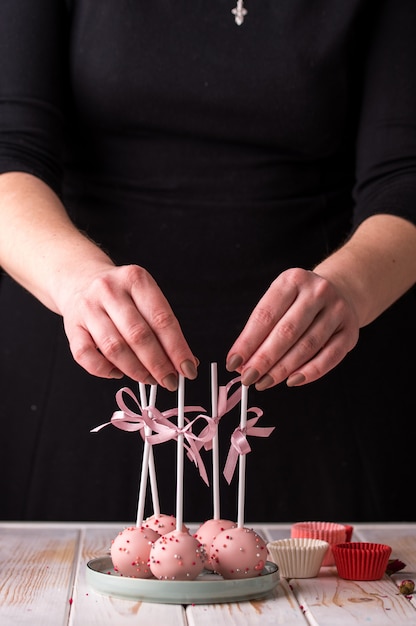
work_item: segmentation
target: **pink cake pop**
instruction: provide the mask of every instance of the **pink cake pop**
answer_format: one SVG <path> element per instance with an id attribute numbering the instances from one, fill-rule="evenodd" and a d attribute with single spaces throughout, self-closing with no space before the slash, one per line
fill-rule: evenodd
<path id="1" fill-rule="evenodd" d="M 143 456 L 144 460 L 142 467 L 142 471 L 139 495 L 137 518 L 137 524 L 155 530 L 160 536 L 169 532 L 176 528 L 176 518 L 172 515 L 164 514 L 160 512 L 159 498 L 157 484 L 156 472 L 153 454 L 153 448 L 146 439 Z M 143 521 L 144 506 L 144 502 L 146 491 L 147 469 L 150 477 L 153 510 L 154 514 Z M 148 407 L 146 388 L 145 383 L 139 383 L 140 396 L 142 407 Z M 155 406 L 156 394 L 156 385 L 151 386 L 149 402 L 150 407 Z M 151 428 L 146 425 L 145 430 L 145 435 L 149 437 L 152 433 Z M 186 526 L 183 530 L 187 531 Z"/>
<path id="2" fill-rule="evenodd" d="M 212 440 L 212 471 L 213 475 L 212 479 L 213 507 L 213 519 L 208 519 L 199 527 L 194 535 L 204 548 L 207 554 L 207 560 L 205 564 L 205 569 L 213 570 L 209 556 L 209 551 L 214 538 L 222 531 L 236 526 L 234 521 L 224 519 L 220 519 L 220 499 L 219 476 L 219 440 L 218 429 Z M 217 430 L 219 421 L 218 418 L 219 403 L 218 396 L 218 380 L 217 363 L 211 363 L 211 407 L 213 419 L 217 420 Z M 221 388 L 225 393 L 225 398 L 227 398 L 227 389 L 236 381 L 232 381 L 226 388 Z M 227 409 L 227 403 L 221 408 L 225 412 Z"/>
<path id="3" fill-rule="evenodd" d="M 197 530 L 194 536 L 202 546 L 206 552 L 206 561 L 204 566 L 206 569 L 213 570 L 214 568 L 210 558 L 210 551 L 214 538 L 223 531 L 233 528 L 237 525 L 232 520 L 216 519 L 210 519 L 204 522 Z"/>
<path id="4" fill-rule="evenodd" d="M 151 546 L 150 555 L 150 569 L 155 577 L 162 580 L 193 580 L 200 574 L 203 569 L 206 558 L 205 550 L 197 540 L 187 532 L 175 530 L 162 536 Z"/>
<path id="5" fill-rule="evenodd" d="M 178 389 L 178 425 L 177 448 L 177 474 L 176 497 L 176 529 L 164 535 L 154 543 L 150 552 L 150 569 L 156 578 L 166 580 L 194 580 L 204 567 L 205 557 L 205 551 L 198 541 L 187 532 L 183 532 L 183 484 L 184 462 L 184 377 L 179 374 Z"/>
<path id="6" fill-rule="evenodd" d="M 152 575 L 149 565 L 149 558 L 151 547 L 160 537 L 157 532 L 149 528 L 133 526 L 126 528 L 118 534 L 111 544 L 111 557 L 115 571 L 124 576 L 136 578 L 150 578 Z"/>
<path id="7" fill-rule="evenodd" d="M 213 541 L 209 552 L 210 560 L 214 571 L 220 574 L 227 579 L 247 578 L 261 575 L 267 560 L 267 546 L 265 542 L 254 530 L 244 527 L 239 527 L 223 531 L 216 536 Z"/>
<path id="8" fill-rule="evenodd" d="M 214 538 L 209 551 L 209 555 L 213 569 L 227 579 L 252 577 L 260 575 L 265 565 L 267 557 L 267 547 L 265 542 L 255 531 L 244 526 L 245 481 L 246 465 L 246 455 L 240 452 L 239 457 L 238 511 L 238 518 L 237 527 L 222 531 Z M 241 385 L 241 400 L 240 433 L 245 433 L 247 426 L 248 386 Z"/>
<path id="9" fill-rule="evenodd" d="M 159 515 L 155 514 L 149 517 L 143 522 L 143 526 L 147 528 L 151 528 L 157 532 L 162 536 L 176 529 L 176 519 L 173 515 L 169 515 L 161 513 L 157 514 Z M 183 523 L 182 528 L 183 532 L 189 532 L 188 528 Z"/>

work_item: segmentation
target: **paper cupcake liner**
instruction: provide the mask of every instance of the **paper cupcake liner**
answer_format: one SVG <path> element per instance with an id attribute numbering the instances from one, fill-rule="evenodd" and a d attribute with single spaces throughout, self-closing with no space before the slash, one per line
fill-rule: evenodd
<path id="1" fill-rule="evenodd" d="M 346 532 L 346 536 L 345 540 L 346 542 L 350 542 L 352 540 L 352 536 L 353 532 L 354 529 L 352 525 L 344 524 L 344 525 Z"/>
<path id="2" fill-rule="evenodd" d="M 379 580 L 384 576 L 392 549 L 389 545 L 365 542 L 344 542 L 332 547 L 335 563 L 340 577 L 349 580 Z"/>
<path id="3" fill-rule="evenodd" d="M 281 576 L 287 578 L 310 578 L 318 575 L 323 559 L 329 548 L 329 544 L 325 541 L 307 538 L 289 538 L 270 542 L 267 545 L 271 559 L 278 565 Z"/>
<path id="4" fill-rule="evenodd" d="M 309 522 L 299 522 L 292 525 L 291 530 L 291 538 L 308 538 L 319 539 L 328 542 L 332 546 L 334 544 L 341 543 L 346 541 L 346 528 L 344 524 L 342 524 L 331 522 L 318 522 L 313 521 Z M 335 563 L 332 553 L 331 547 L 330 547 L 327 552 L 322 564 L 324 566 L 334 565 Z"/>

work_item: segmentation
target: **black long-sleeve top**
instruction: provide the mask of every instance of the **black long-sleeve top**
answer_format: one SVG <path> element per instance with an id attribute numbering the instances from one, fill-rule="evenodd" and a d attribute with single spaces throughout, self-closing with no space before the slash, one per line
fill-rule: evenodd
<path id="1" fill-rule="evenodd" d="M 235 0 L 71 0 L 0 0 L 0 172 L 16 170 L 38 175 L 60 194 L 72 218 L 119 263 L 141 263 L 153 274 L 174 308 L 192 349 L 202 362 L 199 380 L 187 386 L 187 401 L 209 406 L 207 366 L 212 359 L 221 363 L 259 297 L 280 271 L 292 266 L 312 267 L 346 239 L 351 230 L 370 215 L 385 212 L 416 220 L 416 4 L 414 0 L 246 0 L 247 17 L 238 27 L 231 12 Z M 247 519 L 262 521 L 328 518 L 363 520 L 409 519 L 405 480 L 390 488 L 387 441 L 402 463 L 413 458 L 413 442 L 390 424 L 415 417 L 412 396 L 415 304 L 410 293 L 362 332 L 358 346 L 333 372 L 312 385 L 290 390 L 283 386 L 251 397 L 264 411 L 263 425 L 278 426 L 271 439 L 252 441 L 253 454 L 248 461 Z M 59 321 L 3 275 L 0 281 L 0 378 L 7 393 L 0 393 L 1 440 L 0 515 L 3 519 L 133 519 L 138 469 L 138 441 L 113 431 L 91 436 L 88 430 L 110 418 L 119 381 L 94 380 L 73 363 Z M 210 516 L 209 493 L 191 468 L 186 473 L 185 519 L 202 519 Z M 173 512 L 173 461 L 168 445 L 156 451 L 163 511 Z M 233 499 L 225 489 L 223 516 L 234 516 Z M 231 416 L 222 422 L 222 442 L 237 424 Z M 160 409 L 173 404 L 160 393 Z"/>

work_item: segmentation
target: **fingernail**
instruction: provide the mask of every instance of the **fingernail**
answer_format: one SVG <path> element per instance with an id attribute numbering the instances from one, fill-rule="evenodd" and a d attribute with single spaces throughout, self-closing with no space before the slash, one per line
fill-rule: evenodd
<path id="1" fill-rule="evenodd" d="M 149 375 L 144 382 L 145 384 L 152 385 L 157 385 L 157 381 L 150 375 Z"/>
<path id="2" fill-rule="evenodd" d="M 255 369 L 253 368 L 249 368 L 243 372 L 242 377 L 242 384 L 246 386 L 249 386 L 256 382 L 259 378 L 259 372 Z"/>
<path id="3" fill-rule="evenodd" d="M 178 386 L 178 382 L 177 377 L 175 374 L 172 373 L 168 375 L 162 380 L 162 385 L 167 389 L 172 392 L 177 390 Z"/>
<path id="4" fill-rule="evenodd" d="M 109 376 L 112 378 L 119 379 L 123 378 L 124 374 L 119 370 L 118 369 L 114 369 L 110 372 Z"/>
<path id="5" fill-rule="evenodd" d="M 268 374 L 267 374 L 261 378 L 255 385 L 255 388 L 259 391 L 261 391 L 273 386 L 274 385 L 274 381 L 272 377 Z"/>
<path id="6" fill-rule="evenodd" d="M 243 358 L 241 355 L 235 354 L 228 359 L 227 360 L 226 365 L 226 369 L 231 372 L 236 370 L 239 366 L 240 367 L 243 362 Z"/>
<path id="7" fill-rule="evenodd" d="M 288 377 L 286 383 L 288 387 L 291 387 L 296 386 L 301 384 L 305 382 L 306 379 L 304 375 L 300 373 L 296 373 Z"/>
<path id="8" fill-rule="evenodd" d="M 181 370 L 184 376 L 189 379 L 194 380 L 197 376 L 197 369 L 194 363 L 190 360 L 186 360 L 181 363 Z"/>

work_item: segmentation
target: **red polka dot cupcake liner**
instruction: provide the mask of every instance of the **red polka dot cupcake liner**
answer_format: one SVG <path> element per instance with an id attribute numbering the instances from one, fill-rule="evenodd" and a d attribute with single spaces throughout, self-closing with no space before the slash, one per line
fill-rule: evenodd
<path id="1" fill-rule="evenodd" d="M 331 546 L 339 577 L 349 580 L 379 580 L 384 576 L 392 549 L 389 545 L 367 542 L 346 542 Z"/>

